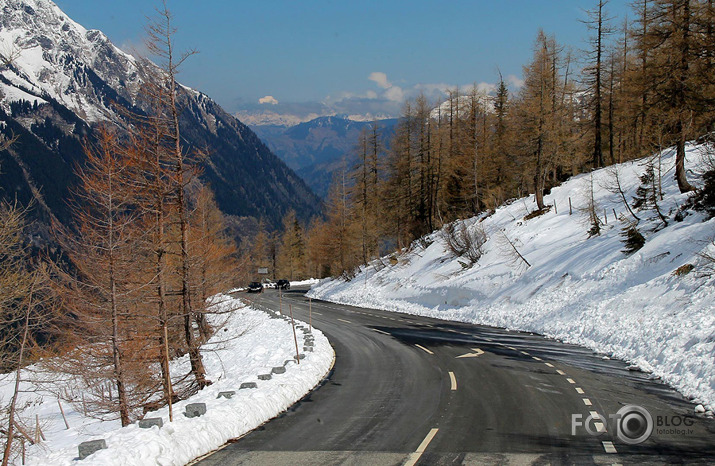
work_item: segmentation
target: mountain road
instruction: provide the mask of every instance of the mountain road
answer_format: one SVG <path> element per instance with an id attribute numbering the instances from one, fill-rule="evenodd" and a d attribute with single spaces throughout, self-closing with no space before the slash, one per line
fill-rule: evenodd
<path id="1" fill-rule="evenodd" d="M 715 461 L 715 420 L 694 414 L 694 405 L 650 375 L 582 347 L 566 344 L 533 334 L 391 312 L 340 305 L 306 298 L 303 290 L 278 291 L 266 290 L 263 294 L 246 296 L 258 305 L 287 313 L 291 305 L 295 318 L 311 323 L 328 337 L 336 352 L 335 366 L 323 383 L 283 414 L 200 461 L 200 465 L 285 465 L 348 464 L 352 465 L 595 464 L 625 464 L 710 463 Z M 630 444 L 646 435 L 648 426 L 653 430 L 643 443 Z M 647 412 L 651 419 L 633 410 L 632 404 Z"/>

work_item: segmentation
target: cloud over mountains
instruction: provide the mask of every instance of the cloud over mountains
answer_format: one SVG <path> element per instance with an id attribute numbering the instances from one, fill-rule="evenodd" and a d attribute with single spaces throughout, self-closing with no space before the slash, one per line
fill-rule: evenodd
<path id="1" fill-rule="evenodd" d="M 266 95 L 253 102 L 239 101 L 236 106 L 238 118 L 250 125 L 277 124 L 289 126 L 310 120 L 320 116 L 344 116 L 357 120 L 381 119 L 398 117 L 402 111 L 405 100 L 414 98 L 421 94 L 435 105 L 445 100 L 451 90 L 459 89 L 460 94 L 469 94 L 475 86 L 478 93 L 491 94 L 496 91 L 496 84 L 484 82 L 461 85 L 442 83 L 421 83 L 410 85 L 399 85 L 388 77 L 387 73 L 380 71 L 373 71 L 366 76 L 370 87 L 361 92 L 345 91 L 327 96 L 318 102 L 281 102 L 273 95 Z M 518 76 L 509 75 L 505 80 L 514 93 L 524 84 Z"/>

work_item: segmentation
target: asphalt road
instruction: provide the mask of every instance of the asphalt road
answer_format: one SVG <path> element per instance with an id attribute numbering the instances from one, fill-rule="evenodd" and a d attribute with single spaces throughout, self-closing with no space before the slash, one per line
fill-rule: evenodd
<path id="1" fill-rule="evenodd" d="M 694 414 L 694 407 L 673 390 L 644 373 L 631 370 L 622 362 L 607 359 L 585 348 L 564 344 L 537 335 L 408 315 L 312 301 L 312 324 L 326 334 L 337 353 L 334 369 L 324 383 L 283 414 L 203 460 L 200 465 L 345 465 L 600 464 L 715 464 L 715 420 Z M 618 438 L 616 423 L 608 417 L 631 403 L 646 409 L 653 419 L 653 432 L 645 442 L 631 446 Z M 282 294 L 283 310 L 291 303 L 295 317 L 308 322 L 309 303 L 302 290 L 291 290 Z M 245 295 L 260 305 L 279 310 L 279 295 L 274 289 L 258 295 Z M 573 418 L 589 425 L 592 435 L 581 425 L 572 432 Z"/>

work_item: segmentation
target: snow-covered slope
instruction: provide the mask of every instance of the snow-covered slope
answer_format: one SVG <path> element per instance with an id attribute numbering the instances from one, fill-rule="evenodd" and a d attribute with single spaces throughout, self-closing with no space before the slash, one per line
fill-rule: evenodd
<path id="1" fill-rule="evenodd" d="M 228 319 L 211 340 L 202 347 L 208 378 L 215 383 L 190 398 L 174 405 L 174 422 L 169 423 L 167 407 L 146 416 L 161 417 L 165 425 L 161 428 L 141 429 L 135 424 L 122 428 L 118 420 L 103 420 L 84 415 L 82 407 L 82 392 L 88 389 L 78 380 L 64 380 L 61 374 L 45 374 L 41 365 L 34 365 L 23 373 L 25 380 L 22 385 L 20 422 L 34 433 L 36 415 L 47 441 L 28 447 L 28 464 L 43 465 L 77 465 L 77 444 L 89 440 L 104 438 L 108 448 L 89 456 L 82 464 L 103 465 L 182 465 L 221 446 L 228 440 L 239 436 L 269 420 L 292 405 L 320 382 L 331 368 L 334 353 L 327 339 L 320 331 L 313 329 L 314 350 L 306 353 L 300 364 L 295 363 L 295 349 L 291 324 L 254 308 L 244 307 L 239 301 L 223 296 L 216 302 L 225 312 L 232 311 Z M 206 402 L 207 414 L 190 420 L 183 415 L 186 403 Z M 0 398 L 7 401 L 12 395 L 14 374 L 0 375 Z M 185 356 L 172 362 L 172 372 L 178 378 L 189 371 L 189 358 Z M 258 380 L 257 375 L 271 373 L 272 368 L 284 366 L 287 372 L 273 375 L 271 380 Z M 55 393 L 60 393 L 69 428 L 65 427 Z M 230 399 L 216 397 L 221 391 L 236 391 Z M 243 382 L 256 382 L 257 388 L 239 389 Z M 296 329 L 309 329 L 307 324 L 296 321 Z M 299 339 L 304 341 L 308 335 L 299 331 Z M 63 383 L 46 383 L 61 378 Z"/>
<path id="2" fill-rule="evenodd" d="M 467 220 L 470 229 L 483 228 L 488 237 L 482 258 L 468 270 L 448 253 L 440 233 L 431 234 L 422 245 L 391 261 L 375 262 L 351 281 L 327 280 L 315 286 L 309 294 L 314 298 L 535 332 L 592 348 L 631 362 L 659 376 L 685 394 L 715 408 L 715 279 L 699 252 L 714 254 L 715 221 L 691 210 L 682 221 L 675 221 L 675 214 L 688 197 L 679 193 L 673 178 L 674 152 L 668 149 L 661 154 L 663 200 L 659 206 L 668 219 L 668 226 L 654 231 L 658 224 L 653 211 L 636 211 L 641 220 L 639 228 L 647 240 L 643 248 L 630 255 L 624 254 L 621 232 L 624 221 L 616 221 L 613 211 L 630 218 L 619 196 L 603 188 L 614 184 L 613 172 L 616 168 L 627 199 L 631 202 L 646 166 L 644 159 L 593 172 L 596 204 L 603 224 L 600 236 L 588 238 L 589 221 L 580 208 L 586 206 L 592 175 L 580 175 L 553 189 L 545 201 L 557 208 L 530 220 L 523 219 L 535 206 L 533 196 L 512 202 L 484 219 Z M 692 182 L 701 185 L 703 147 L 688 146 L 687 168 Z M 687 264 L 695 265 L 693 272 L 675 276 L 674 271 Z M 530 264 L 530 268 L 514 254 L 507 237 Z M 573 206 L 573 215 L 569 211 L 569 198 Z"/>

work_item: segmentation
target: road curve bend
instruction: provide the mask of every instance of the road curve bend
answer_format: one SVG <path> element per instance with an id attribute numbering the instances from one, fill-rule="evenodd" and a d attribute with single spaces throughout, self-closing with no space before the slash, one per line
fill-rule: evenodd
<path id="1" fill-rule="evenodd" d="M 626 464 L 712 463 L 715 459 L 715 421 L 694 414 L 693 405 L 673 390 L 641 372 L 629 370 L 627 365 L 574 345 L 568 345 L 533 334 L 309 300 L 303 296 L 304 290 L 279 291 L 267 290 L 259 295 L 248 295 L 258 305 L 287 312 L 289 304 L 296 318 L 311 323 L 326 334 L 337 353 L 334 369 L 326 381 L 288 411 L 197 463 L 203 465 L 351 465 Z M 638 405 L 651 414 L 653 430 L 647 440 L 638 444 L 625 443 L 618 434 L 615 414 L 628 405 Z M 636 430 L 627 439 L 639 436 Z"/>

